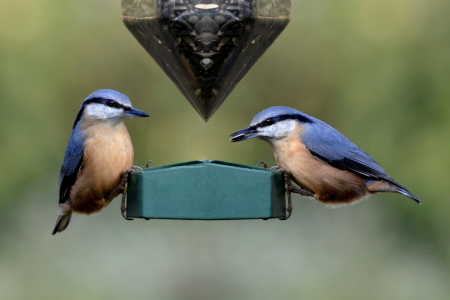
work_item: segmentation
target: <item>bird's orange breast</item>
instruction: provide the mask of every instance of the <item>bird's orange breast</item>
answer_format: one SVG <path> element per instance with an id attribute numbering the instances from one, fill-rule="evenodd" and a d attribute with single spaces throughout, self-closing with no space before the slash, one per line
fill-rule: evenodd
<path id="1" fill-rule="evenodd" d="M 277 162 L 280 167 L 287 170 L 292 174 L 294 182 L 304 189 L 315 193 L 316 199 L 330 205 L 339 204 L 350 203 L 367 195 L 367 188 L 364 179 L 349 171 L 341 170 L 331 166 L 315 158 L 309 151 L 299 138 L 301 134 L 301 127 L 296 124 L 296 128 L 289 137 L 278 141 L 272 145 Z"/>
<path id="2" fill-rule="evenodd" d="M 97 121 L 84 125 L 84 135 L 85 139 L 83 164 L 78 177 L 71 190 L 70 197 L 70 203 L 74 211 L 81 213 L 89 214 L 100 211 L 105 205 L 105 196 L 118 186 L 120 181 L 121 173 L 133 165 L 134 153 L 133 148 L 129 134 L 123 122 L 113 126 L 104 122 Z"/>

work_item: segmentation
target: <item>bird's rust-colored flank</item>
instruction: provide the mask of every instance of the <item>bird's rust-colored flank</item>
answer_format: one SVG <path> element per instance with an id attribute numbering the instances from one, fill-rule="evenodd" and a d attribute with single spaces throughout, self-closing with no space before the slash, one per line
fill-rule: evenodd
<path id="1" fill-rule="evenodd" d="M 375 181 L 370 184 L 367 185 L 368 191 L 373 194 L 373 193 L 384 192 L 398 192 L 395 186 L 386 181 L 382 180 L 378 181 Z"/>
<path id="2" fill-rule="evenodd" d="M 301 128 L 297 123 L 296 128 L 288 137 L 281 140 L 277 140 L 275 144 L 271 144 L 278 166 L 289 171 L 292 175 L 294 182 L 304 189 L 315 194 L 315 199 L 330 205 L 335 205 L 351 203 L 357 201 L 370 194 L 366 186 L 364 179 L 349 171 L 341 170 L 333 167 L 315 158 L 300 140 Z"/>
<path id="3" fill-rule="evenodd" d="M 83 128 L 85 137 L 84 146 L 84 153 L 83 164 L 76 182 L 72 187 L 69 200 L 73 211 L 80 213 L 89 214 L 100 211 L 106 205 L 104 197 L 114 189 L 119 184 L 122 171 L 132 167 L 134 157 L 133 148 L 129 134 L 123 122 L 119 122 L 113 126 L 104 122 L 93 120 L 83 120 Z"/>

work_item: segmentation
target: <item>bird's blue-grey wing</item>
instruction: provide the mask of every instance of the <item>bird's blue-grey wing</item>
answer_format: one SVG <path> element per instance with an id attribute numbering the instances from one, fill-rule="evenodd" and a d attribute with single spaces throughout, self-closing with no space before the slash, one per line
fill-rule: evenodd
<path id="1" fill-rule="evenodd" d="M 63 164 L 62 164 L 60 176 L 60 190 L 59 203 L 65 203 L 69 196 L 71 188 L 75 182 L 78 176 L 78 174 L 83 162 L 84 150 L 83 142 L 82 133 L 78 131 L 73 131 L 70 137 L 66 150 Z"/>
<path id="2" fill-rule="evenodd" d="M 313 156 L 326 163 L 341 170 L 347 170 L 370 179 L 381 179 L 392 183 L 397 184 L 371 157 L 336 130 L 327 124 L 319 121 L 321 123 L 306 127 L 301 137 L 302 141 Z"/>

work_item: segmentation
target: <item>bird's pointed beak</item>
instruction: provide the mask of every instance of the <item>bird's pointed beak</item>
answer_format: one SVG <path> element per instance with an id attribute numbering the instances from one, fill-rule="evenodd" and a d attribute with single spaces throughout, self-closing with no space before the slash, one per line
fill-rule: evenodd
<path id="1" fill-rule="evenodd" d="M 256 128 L 249 127 L 236 132 L 235 132 L 230 135 L 231 138 L 230 139 L 231 142 L 237 142 L 249 139 L 251 139 L 258 136 L 258 132 Z"/>
<path id="2" fill-rule="evenodd" d="M 132 117 L 149 117 L 149 114 L 146 113 L 142 111 L 132 108 L 131 109 L 131 110 L 125 112 L 125 115 Z"/>

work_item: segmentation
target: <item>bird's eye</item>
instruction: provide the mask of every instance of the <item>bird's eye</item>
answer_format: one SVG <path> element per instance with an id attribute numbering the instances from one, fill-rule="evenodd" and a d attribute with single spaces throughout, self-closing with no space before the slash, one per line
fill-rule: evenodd
<path id="1" fill-rule="evenodd" d="M 107 105 L 105 106 L 111 107 L 115 107 L 116 105 L 116 103 L 112 100 L 106 100 L 105 104 Z"/>
<path id="2" fill-rule="evenodd" d="M 270 126 L 274 124 L 275 122 L 276 121 L 272 118 L 270 118 L 266 120 L 265 123 L 266 126 Z"/>

